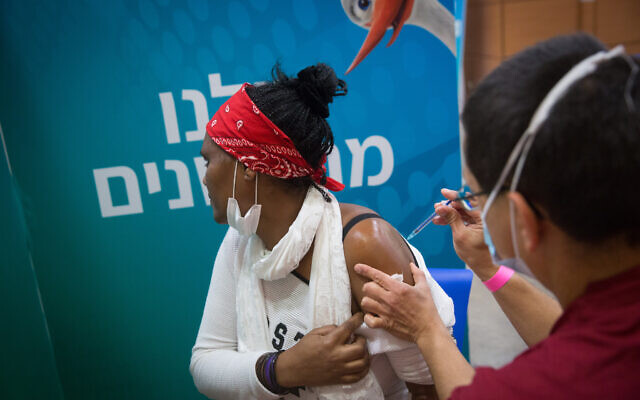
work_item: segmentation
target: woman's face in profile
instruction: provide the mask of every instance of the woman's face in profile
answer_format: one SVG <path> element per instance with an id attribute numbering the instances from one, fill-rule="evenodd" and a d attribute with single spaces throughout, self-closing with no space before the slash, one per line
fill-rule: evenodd
<path id="1" fill-rule="evenodd" d="M 206 171 L 203 179 L 203 183 L 207 189 L 215 221 L 220 224 L 227 224 L 226 210 L 228 198 L 232 196 L 232 190 L 235 159 L 234 159 L 218 146 L 213 141 L 206 133 L 200 153 L 205 161 Z"/>

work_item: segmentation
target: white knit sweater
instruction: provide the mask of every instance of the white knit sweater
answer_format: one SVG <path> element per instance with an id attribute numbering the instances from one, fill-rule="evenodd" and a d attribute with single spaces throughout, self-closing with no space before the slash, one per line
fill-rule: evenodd
<path id="1" fill-rule="evenodd" d="M 212 399 L 277 399 L 284 398 L 269 391 L 258 381 L 255 371 L 255 363 L 264 352 L 237 352 L 237 344 L 234 263 L 242 242 L 240 235 L 233 229 L 229 229 L 220 247 L 215 262 L 202 320 L 192 355 L 190 369 L 196 386 L 201 393 Z M 272 281 L 262 281 L 272 343 L 275 350 L 285 350 L 296 344 L 299 339 L 310 330 L 307 318 L 307 284 L 292 274 L 284 278 Z M 385 353 L 372 356 L 371 368 L 387 399 L 399 400 L 409 398 L 405 386 L 396 373 L 402 376 L 403 370 L 410 370 L 413 375 L 430 380 L 429 372 L 417 348 L 403 352 L 404 363 L 412 364 L 398 367 L 389 361 Z M 428 275 L 432 287 L 438 295 L 435 303 L 447 313 L 453 315 L 453 308 L 449 298 Z M 301 390 L 300 397 L 289 395 L 284 399 L 313 399 L 312 394 Z M 453 323 L 453 318 L 444 322 L 450 327 Z M 424 263 L 420 256 L 418 261 Z"/>

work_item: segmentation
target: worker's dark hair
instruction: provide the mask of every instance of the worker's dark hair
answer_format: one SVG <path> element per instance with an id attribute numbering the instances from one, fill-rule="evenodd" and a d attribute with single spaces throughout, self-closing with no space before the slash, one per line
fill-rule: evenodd
<path id="1" fill-rule="evenodd" d="M 337 77 L 333 69 L 326 64 L 321 63 L 308 67 L 298 72 L 297 77 L 288 77 L 277 63 L 272 70 L 272 80 L 264 84 L 251 87 L 246 90 L 249 96 L 261 111 L 292 140 L 296 148 L 310 165 L 315 168 L 319 167 L 324 156 L 329 154 L 333 150 L 334 140 L 333 133 L 326 119 L 329 115 L 329 103 L 333 102 L 333 97 L 346 95 L 347 91 L 346 83 Z M 307 187 L 316 184 L 308 177 L 287 180 L 293 184 Z"/>
<path id="2" fill-rule="evenodd" d="M 624 236 L 632 246 L 640 244 L 640 216 L 638 178 L 640 171 L 640 88 L 638 76 L 632 82 L 629 62 L 620 56 L 598 66 L 595 72 L 575 83 L 553 108 L 547 120 L 540 128 L 527 158 L 517 190 L 531 202 L 545 211 L 551 221 L 577 240 L 591 243 Z M 556 83 L 575 65 L 585 58 L 606 48 L 596 39 L 584 33 L 557 37 L 532 46 L 503 63 L 479 84 L 466 103 L 462 117 L 466 132 L 465 153 L 467 164 L 483 190 L 492 190 L 514 146 L 528 126 L 533 114 L 543 99 Z M 628 82 L 633 103 L 629 106 L 624 97 Z M 611 206 L 620 211 L 620 215 L 610 215 Z"/>

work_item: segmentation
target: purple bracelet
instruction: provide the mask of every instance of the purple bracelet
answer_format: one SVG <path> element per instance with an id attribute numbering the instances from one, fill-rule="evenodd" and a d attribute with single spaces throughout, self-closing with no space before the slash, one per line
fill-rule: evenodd
<path id="1" fill-rule="evenodd" d="M 259 358 L 256 364 L 256 373 L 259 380 L 267 390 L 275 394 L 281 395 L 291 393 L 297 393 L 299 388 L 285 388 L 278 384 L 275 369 L 275 364 L 281 352 L 274 352 L 272 353 L 265 353 Z"/>
<path id="2" fill-rule="evenodd" d="M 265 373 L 266 379 L 270 387 L 269 389 L 276 393 L 276 389 L 279 385 L 275 381 L 275 359 L 278 353 L 273 353 L 275 354 L 270 355 L 267 360 L 265 364 Z"/>

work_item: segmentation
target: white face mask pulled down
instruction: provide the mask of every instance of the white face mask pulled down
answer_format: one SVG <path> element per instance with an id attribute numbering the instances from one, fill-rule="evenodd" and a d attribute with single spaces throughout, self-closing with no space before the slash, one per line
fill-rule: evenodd
<path id="1" fill-rule="evenodd" d="M 509 191 L 516 191 L 525 161 L 537 134 L 540 128 L 548 118 L 554 106 L 569 90 L 573 84 L 595 71 L 600 63 L 604 62 L 617 57 L 623 57 L 629 64 L 631 69 L 630 82 L 632 82 L 639 69 L 625 53 L 623 46 L 618 46 L 607 52 L 599 52 L 588 57 L 573 67 L 549 92 L 540 104 L 534 114 L 528 127 L 515 146 L 493 189 L 490 193 L 482 212 L 484 239 L 491 253 L 495 265 L 504 265 L 526 275 L 534 276 L 520 256 L 517 239 L 515 208 L 513 202 L 509 200 L 509 209 L 511 236 L 514 254 L 513 258 L 501 258 L 492 241 L 486 222 L 488 211 L 497 196 L 502 190 L 508 176 L 515 165 L 515 169 Z M 633 110 L 633 104 L 628 93 L 631 85 L 627 84 L 627 92 L 625 96 L 629 108 Z"/>
<path id="2" fill-rule="evenodd" d="M 228 198 L 227 211 L 227 221 L 229 226 L 237 230 L 242 236 L 250 236 L 256 233 L 261 213 L 261 204 L 257 204 L 257 194 L 258 176 L 256 173 L 255 182 L 255 194 L 254 203 L 244 216 L 242 216 L 237 200 L 235 198 L 236 177 L 237 171 L 238 161 L 236 161 L 234 169 L 233 187 L 232 192 L 232 197 Z"/>

